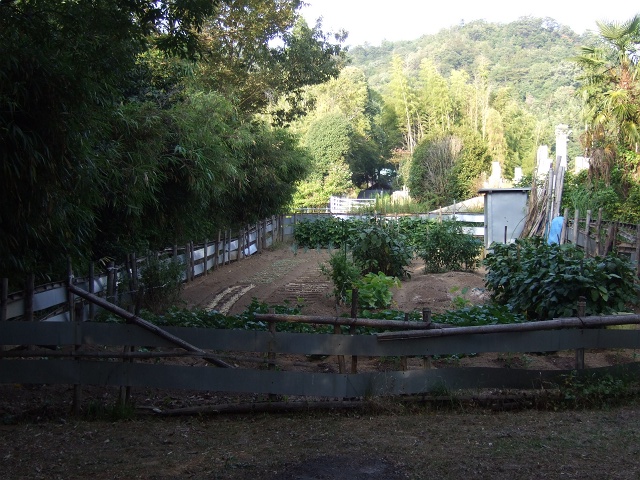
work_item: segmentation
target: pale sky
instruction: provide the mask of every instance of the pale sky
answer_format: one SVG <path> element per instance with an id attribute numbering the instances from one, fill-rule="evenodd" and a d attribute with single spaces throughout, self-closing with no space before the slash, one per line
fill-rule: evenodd
<path id="1" fill-rule="evenodd" d="M 323 32 L 346 29 L 350 33 L 346 43 L 352 46 L 361 45 L 367 42 L 371 45 L 380 45 L 381 41 L 414 40 L 425 34 L 433 34 L 444 28 L 481 19 L 491 22 L 508 23 L 524 16 L 543 17 L 551 17 L 561 24 L 569 26 L 577 33 L 582 33 L 587 30 L 597 31 L 596 20 L 624 22 L 640 12 L 640 4 L 630 0 L 529 0 L 454 0 L 450 1 L 404 0 L 304 0 L 309 4 L 300 10 L 310 26 L 314 25 L 317 18 L 323 16 Z"/>

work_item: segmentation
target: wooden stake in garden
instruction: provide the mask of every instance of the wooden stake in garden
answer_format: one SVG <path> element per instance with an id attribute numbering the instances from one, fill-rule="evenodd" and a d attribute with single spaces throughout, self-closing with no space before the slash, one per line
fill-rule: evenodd
<path id="1" fill-rule="evenodd" d="M 585 367 L 585 363 L 584 359 L 585 349 L 583 348 L 577 348 L 576 351 L 576 370 L 583 370 Z M 582 296 L 579 299 L 577 306 L 577 313 L 579 318 L 583 318 L 586 314 L 586 298 Z"/>

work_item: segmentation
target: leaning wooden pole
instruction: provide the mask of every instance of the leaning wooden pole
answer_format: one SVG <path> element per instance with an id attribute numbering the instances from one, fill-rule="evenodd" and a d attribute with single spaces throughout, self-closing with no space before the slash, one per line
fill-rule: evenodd
<path id="1" fill-rule="evenodd" d="M 282 322 L 303 323 L 329 325 L 356 326 L 376 328 L 413 329 L 423 329 L 427 328 L 432 324 L 416 321 L 382 320 L 340 317 L 318 316 L 306 315 L 270 314 L 255 314 L 256 320 Z"/>
<path id="2" fill-rule="evenodd" d="M 640 324 L 640 315 L 635 314 L 631 315 L 617 315 L 561 318 L 550 320 L 513 324 L 507 324 L 446 328 L 437 327 L 426 330 L 421 330 L 390 332 L 376 333 L 378 341 L 399 340 L 408 340 L 416 338 L 424 338 L 462 335 L 535 331 L 550 330 L 562 328 L 590 328 L 611 325 Z"/>
<path id="3" fill-rule="evenodd" d="M 103 299 L 80 288 L 74 285 L 70 284 L 68 288 L 70 292 L 78 296 L 96 304 L 96 305 L 125 319 L 128 323 L 132 323 L 141 327 L 166 340 L 188 351 L 202 354 L 205 360 L 220 367 L 229 368 L 233 368 L 232 366 L 217 358 L 208 354 L 203 350 L 147 321 L 119 307 L 108 302 Z"/>

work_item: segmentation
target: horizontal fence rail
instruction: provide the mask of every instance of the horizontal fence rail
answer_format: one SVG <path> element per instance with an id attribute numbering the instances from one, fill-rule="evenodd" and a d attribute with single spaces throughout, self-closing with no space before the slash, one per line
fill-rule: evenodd
<path id="1" fill-rule="evenodd" d="M 556 382 L 571 370 L 537 370 L 498 368 L 417 368 L 398 371 L 343 373 L 325 373 L 276 369 L 279 355 L 299 355 L 393 357 L 474 354 L 488 352 L 543 352 L 582 349 L 640 349 L 640 330 L 618 330 L 599 328 L 585 328 L 542 331 L 457 335 L 444 337 L 404 339 L 400 341 L 379 341 L 375 335 L 336 334 L 316 334 L 167 327 L 166 331 L 203 351 L 187 354 L 196 359 L 210 354 L 221 355 L 230 363 L 243 364 L 242 358 L 250 352 L 257 355 L 254 359 L 255 368 L 242 367 L 227 369 L 210 366 L 188 366 L 159 362 L 170 354 L 180 358 L 188 353 L 172 350 L 174 344 L 137 325 L 93 323 L 2 322 L 0 326 L 0 340 L 5 345 L 46 345 L 57 350 L 16 350 L 0 352 L 0 383 L 64 384 L 139 387 L 303 396 L 348 398 L 375 395 L 419 394 L 448 389 L 511 388 L 527 389 L 538 388 L 547 382 Z M 621 366 L 585 370 L 585 372 L 614 372 L 622 370 L 637 375 L 640 370 L 639 362 Z M 122 345 L 144 346 L 144 352 L 123 355 Z M 133 362 L 137 357 L 156 358 L 154 363 Z"/>

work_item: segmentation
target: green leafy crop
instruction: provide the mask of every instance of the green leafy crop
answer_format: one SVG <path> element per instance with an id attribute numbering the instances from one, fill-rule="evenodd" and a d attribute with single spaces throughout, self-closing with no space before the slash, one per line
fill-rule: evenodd
<path id="1" fill-rule="evenodd" d="M 580 297 L 586 297 L 586 315 L 606 314 L 625 311 L 627 304 L 637 302 L 633 270 L 627 261 L 613 254 L 604 257 L 585 258 L 583 251 L 572 245 L 549 245 L 539 238 L 518 240 L 512 244 L 492 244 L 493 253 L 489 253 L 483 263 L 489 270 L 486 277 L 486 287 L 491 292 L 492 300 L 499 304 L 508 306 L 512 311 L 524 313 L 529 320 L 540 320 L 577 315 L 577 303 Z"/>

